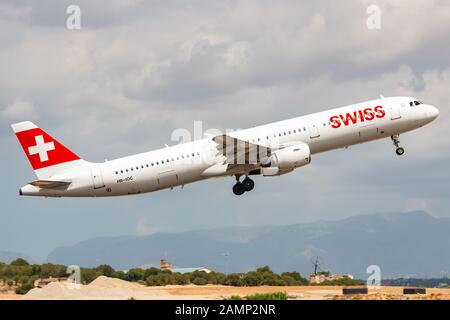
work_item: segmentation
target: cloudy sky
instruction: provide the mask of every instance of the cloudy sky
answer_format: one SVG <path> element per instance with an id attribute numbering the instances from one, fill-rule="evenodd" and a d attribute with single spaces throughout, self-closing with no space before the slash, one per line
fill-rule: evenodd
<path id="1" fill-rule="evenodd" d="M 298 1 L 142 1 L 138 0 L 78 1 L 18 1 L 0 0 L 0 161 L 2 170 L 0 222 L 0 250 L 19 251 L 41 261 L 55 247 L 103 235 L 146 234 L 161 231 L 173 231 L 236 225 L 286 224 L 381 212 L 398 212 L 421 209 L 435 216 L 450 216 L 448 191 L 450 184 L 450 128 L 446 120 L 450 114 L 450 2 L 437 0 L 355 1 L 312 1 L 308 4 Z M 413 96 L 440 108 L 440 117 L 431 125 L 400 137 L 407 154 L 398 158 L 389 139 L 314 156 L 312 165 L 297 170 L 292 174 L 276 178 L 256 177 L 256 190 L 241 197 L 232 195 L 233 178 L 197 183 L 177 190 L 113 199 L 47 199 L 18 197 L 18 188 L 35 177 L 10 128 L 11 123 L 31 119 L 88 161 L 103 161 L 172 144 L 171 133 L 178 128 L 193 130 L 194 121 L 201 120 L 204 128 L 230 129 L 243 128 L 376 98 L 379 94 Z M 81 30 L 68 30 L 66 7 L 76 3 L 81 9 Z M 381 9 L 381 30 L 369 29 L 367 9 L 372 4 Z"/>

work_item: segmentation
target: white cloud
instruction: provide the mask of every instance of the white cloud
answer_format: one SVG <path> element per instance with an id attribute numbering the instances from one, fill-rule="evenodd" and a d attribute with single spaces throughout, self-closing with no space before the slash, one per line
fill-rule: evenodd
<path id="1" fill-rule="evenodd" d="M 2 118 L 6 118 L 9 121 L 16 121 L 33 120 L 38 118 L 34 107 L 33 103 L 28 101 L 17 101 L 9 105 L 3 109 L 2 109 L 0 113 Z"/>

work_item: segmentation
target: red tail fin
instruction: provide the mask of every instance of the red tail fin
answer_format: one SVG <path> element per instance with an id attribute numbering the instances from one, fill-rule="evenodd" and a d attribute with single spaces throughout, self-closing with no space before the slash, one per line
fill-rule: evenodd
<path id="1" fill-rule="evenodd" d="M 33 169 L 37 170 L 53 166 L 78 160 L 81 160 L 78 156 L 34 124 L 31 122 L 27 121 L 24 122 L 13 124 L 12 127 Z"/>

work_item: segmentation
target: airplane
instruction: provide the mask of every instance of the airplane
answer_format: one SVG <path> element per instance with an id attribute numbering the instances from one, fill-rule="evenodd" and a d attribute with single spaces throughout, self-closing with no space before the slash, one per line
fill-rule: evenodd
<path id="1" fill-rule="evenodd" d="M 391 138 L 397 155 L 403 155 L 405 151 L 399 144 L 399 135 L 419 128 L 431 122 L 438 117 L 439 111 L 435 106 L 425 104 L 416 99 L 408 97 L 382 97 L 378 99 L 364 102 L 229 133 L 206 137 L 199 140 L 179 144 L 102 163 L 93 163 L 84 160 L 30 121 L 12 124 L 13 129 L 38 179 L 20 188 L 19 195 L 24 196 L 65 197 L 99 197 L 128 195 L 152 192 L 159 190 L 176 187 L 202 180 L 221 177 L 234 176 L 236 181 L 232 189 L 234 194 L 241 195 L 254 189 L 255 184 L 249 175 L 276 176 L 287 174 L 300 167 L 310 164 L 312 156 L 319 153 L 384 138 Z"/>

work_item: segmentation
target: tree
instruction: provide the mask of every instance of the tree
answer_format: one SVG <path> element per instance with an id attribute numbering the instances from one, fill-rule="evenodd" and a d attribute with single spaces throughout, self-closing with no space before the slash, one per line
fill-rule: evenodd
<path id="1" fill-rule="evenodd" d="M 132 281 L 134 281 L 145 280 L 144 275 L 145 277 L 145 272 L 143 269 L 139 268 L 132 268 L 134 269 L 130 269 L 126 274 L 126 276 L 127 280 Z"/>
<path id="2" fill-rule="evenodd" d="M 115 270 L 110 266 L 106 264 L 104 264 L 96 267 L 95 270 L 105 276 L 109 277 L 113 277 L 115 273 Z"/>
<path id="3" fill-rule="evenodd" d="M 224 282 L 225 285 L 238 286 L 242 286 L 245 284 L 243 280 L 243 275 L 234 273 L 235 274 L 230 274 L 225 277 Z"/>
<path id="4" fill-rule="evenodd" d="M 175 284 L 181 285 L 185 285 L 190 283 L 190 279 L 189 274 L 186 274 L 174 273 L 175 280 Z"/>
<path id="5" fill-rule="evenodd" d="M 170 273 L 158 273 L 160 274 L 148 276 L 146 280 L 145 280 L 147 285 L 150 286 L 160 286 L 172 284 L 176 284 L 176 279 L 174 274 Z"/>
<path id="6" fill-rule="evenodd" d="M 266 265 L 267 266 L 260 267 L 256 269 L 256 272 L 259 273 L 273 273 L 273 272 L 270 268 L 270 267 Z"/>
<path id="7" fill-rule="evenodd" d="M 259 283 L 258 277 L 254 274 L 248 273 L 249 274 L 245 275 L 244 280 L 243 280 L 246 286 L 257 286 Z"/>
<path id="8" fill-rule="evenodd" d="M 285 272 L 281 274 L 282 279 L 286 282 L 286 285 L 308 285 L 308 280 L 304 278 L 297 272 Z"/>
<path id="9" fill-rule="evenodd" d="M 102 274 L 94 269 L 86 268 L 82 268 L 81 271 L 81 282 L 85 284 L 88 284 L 95 280 L 98 277 L 102 275 Z"/>
<path id="10" fill-rule="evenodd" d="M 29 263 L 24 259 L 22 258 L 18 258 L 13 261 L 12 261 L 10 265 L 15 266 L 20 266 L 18 267 L 25 266 L 29 266 Z"/>
<path id="11" fill-rule="evenodd" d="M 34 284 L 30 282 L 27 282 L 22 284 L 15 290 L 16 294 L 25 294 L 29 291 L 34 288 Z"/>
<path id="12" fill-rule="evenodd" d="M 115 272 L 113 277 L 116 278 L 123 280 L 124 280 L 128 279 L 126 278 L 126 274 L 122 271 L 117 271 Z"/>
<path id="13" fill-rule="evenodd" d="M 192 283 L 196 285 L 206 285 L 208 283 L 206 279 L 198 277 L 194 279 Z"/>
<path id="14" fill-rule="evenodd" d="M 152 268 L 149 268 L 144 271 L 144 275 L 145 279 L 150 276 L 152 275 L 156 275 L 160 273 L 162 271 L 159 269 L 154 267 L 150 267 Z"/>

